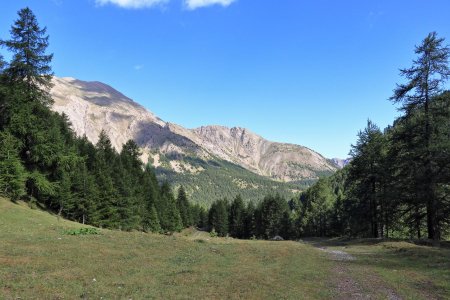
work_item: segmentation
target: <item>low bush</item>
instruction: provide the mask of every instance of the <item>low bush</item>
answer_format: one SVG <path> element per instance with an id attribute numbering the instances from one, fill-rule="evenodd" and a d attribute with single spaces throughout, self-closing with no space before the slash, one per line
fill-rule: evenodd
<path id="1" fill-rule="evenodd" d="M 81 235 L 95 235 L 100 234 L 99 230 L 96 228 L 81 228 L 77 229 L 70 229 L 65 231 L 64 234 L 68 235 L 72 235 L 76 236 Z"/>

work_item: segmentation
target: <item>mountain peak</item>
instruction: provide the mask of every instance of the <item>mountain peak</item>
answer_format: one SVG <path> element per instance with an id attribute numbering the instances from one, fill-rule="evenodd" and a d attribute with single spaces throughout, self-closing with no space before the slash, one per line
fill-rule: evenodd
<path id="1" fill-rule="evenodd" d="M 293 181 L 317 178 L 319 174 L 330 173 L 336 171 L 336 166 L 319 154 L 303 146 L 271 142 L 245 128 L 237 126 L 231 128 L 219 125 L 202 126 L 194 129 L 188 129 L 176 124 L 163 121 L 146 109 L 110 86 L 97 81 L 84 81 L 69 77 L 53 79 L 54 86 L 50 92 L 54 100 L 53 109 L 68 116 L 74 130 L 80 136 L 86 135 L 91 142 L 96 143 L 101 130 L 107 132 L 113 145 L 117 150 L 121 149 L 123 144 L 131 139 L 135 140 L 144 152 L 143 161 L 147 161 L 153 152 L 168 156 L 173 160 L 179 160 L 190 155 L 205 160 L 217 158 L 231 162 L 253 172 L 276 180 L 287 181 Z M 171 161 L 171 165 L 176 173 L 182 171 L 179 163 Z"/>

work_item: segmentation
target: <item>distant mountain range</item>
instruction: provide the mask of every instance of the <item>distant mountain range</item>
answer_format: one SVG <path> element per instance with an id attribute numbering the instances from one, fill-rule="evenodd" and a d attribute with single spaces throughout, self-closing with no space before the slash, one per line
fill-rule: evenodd
<path id="1" fill-rule="evenodd" d="M 320 176 L 331 174 L 346 163 L 342 160 L 329 160 L 313 150 L 297 145 L 271 142 L 245 128 L 237 127 L 229 128 L 221 126 L 205 126 L 194 129 L 187 129 L 181 126 L 161 120 L 154 114 L 116 90 L 102 82 L 88 82 L 70 78 L 60 78 L 54 77 L 51 95 L 54 100 L 53 110 L 67 115 L 76 134 L 80 136 L 85 135 L 91 142 L 96 143 L 101 130 L 106 131 L 118 152 L 127 140 L 134 139 L 142 149 L 142 160 L 152 164 L 161 178 L 169 180 L 176 185 L 183 184 L 194 199 L 201 202 L 208 202 L 200 198 L 209 196 L 204 190 L 214 189 L 210 187 L 220 185 L 218 196 L 234 197 L 233 193 L 247 194 L 245 189 L 254 189 L 254 196 L 263 192 L 277 191 L 287 196 L 300 190 Z M 194 183 L 201 177 L 206 181 Z M 223 189 L 230 190 L 223 195 Z"/>
<path id="2" fill-rule="evenodd" d="M 351 158 L 343 159 L 338 158 L 335 158 L 331 159 L 331 161 L 334 165 L 341 169 L 348 165 L 351 161 Z"/>

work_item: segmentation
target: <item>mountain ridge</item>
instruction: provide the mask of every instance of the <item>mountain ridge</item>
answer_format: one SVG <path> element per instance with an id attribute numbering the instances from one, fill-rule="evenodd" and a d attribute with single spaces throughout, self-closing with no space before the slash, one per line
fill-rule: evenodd
<path id="1" fill-rule="evenodd" d="M 134 139 L 143 150 L 142 158 L 145 163 L 149 161 L 158 169 L 158 159 L 163 155 L 168 156 L 170 161 L 168 167 L 177 172 L 183 172 L 179 165 L 184 157 L 196 157 L 203 160 L 221 159 L 238 165 L 256 174 L 280 181 L 293 182 L 303 180 L 316 179 L 323 174 L 336 172 L 336 166 L 317 152 L 303 146 L 292 144 L 272 142 L 246 128 L 236 126 L 231 128 L 220 125 L 201 126 L 193 129 L 188 129 L 174 123 L 164 121 L 143 106 L 108 85 L 98 81 L 84 81 L 69 77 L 60 78 L 54 77 L 51 95 L 54 100 L 53 110 L 67 115 L 76 134 L 80 136 L 85 135 L 91 142 L 96 143 L 101 130 L 105 131 L 109 136 L 114 147 L 119 151 L 124 143 L 130 139 Z M 195 173 L 200 170 L 184 164 L 184 171 Z"/>

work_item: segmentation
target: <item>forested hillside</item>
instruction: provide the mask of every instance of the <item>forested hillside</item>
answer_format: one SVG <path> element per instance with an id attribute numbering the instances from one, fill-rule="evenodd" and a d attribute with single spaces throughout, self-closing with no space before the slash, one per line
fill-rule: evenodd
<path id="1" fill-rule="evenodd" d="M 134 141 L 129 140 L 118 154 L 113 147 L 107 135 L 101 131 L 97 144 L 93 145 L 85 138 L 77 138 L 72 130 L 66 116 L 55 113 L 50 110 L 52 99 L 48 92 L 51 85 L 52 72 L 50 65 L 53 55 L 47 53 L 49 39 L 45 28 L 40 27 L 34 14 L 28 7 L 19 11 L 19 17 L 11 29 L 11 38 L 0 42 L 12 55 L 11 61 L 7 63 L 1 57 L 0 93 L 0 192 L 13 200 L 24 199 L 32 206 L 42 205 L 69 219 L 101 227 L 129 230 L 137 229 L 147 231 L 177 231 L 196 222 L 196 220 L 184 217 L 188 211 L 194 216 L 198 216 L 202 210 L 199 206 L 191 207 L 183 196 L 182 188 L 177 202 L 168 183 L 158 184 L 153 168 L 143 165 L 140 159 L 140 150 Z"/>
<path id="2" fill-rule="evenodd" d="M 438 244 L 439 240 L 448 238 L 450 233 L 450 92 L 445 91 L 445 84 L 450 74 L 448 62 L 449 48 L 444 43 L 444 39 L 438 37 L 436 33 L 430 33 L 415 50 L 417 57 L 410 68 L 400 70 L 406 82 L 397 86 L 390 100 L 399 105 L 402 115 L 389 127 L 382 130 L 369 120 L 365 129 L 359 132 L 357 141 L 351 151 L 352 160 L 350 164 L 330 178 L 321 180 L 302 195 L 300 203 L 303 208 L 308 235 L 344 235 L 370 237 L 428 238 Z"/>
<path id="3" fill-rule="evenodd" d="M 331 177 L 323 178 L 300 195 L 289 199 L 299 185 L 284 185 L 274 182 L 270 185 L 259 177 L 226 161 L 189 162 L 193 165 L 204 163 L 201 174 L 195 177 L 183 177 L 176 198 L 168 182 L 158 182 L 154 168 L 142 163 L 140 148 L 132 139 L 126 142 L 119 153 L 115 150 L 107 134 L 102 130 L 95 146 L 86 137 L 78 138 L 72 130 L 66 116 L 51 111 L 52 98 L 49 93 L 52 75 L 51 66 L 52 54 L 47 53 L 49 39 L 45 28 L 40 27 L 32 10 L 26 8 L 19 11 L 19 17 L 11 29 L 11 39 L 1 41 L 1 45 L 8 50 L 12 58 L 8 63 L 0 56 L 0 193 L 15 201 L 21 199 L 33 206 L 43 206 L 68 219 L 95 226 L 132 231 L 173 232 L 194 225 L 210 231 L 212 235 L 268 239 L 276 238 L 293 239 L 306 236 L 326 236 L 428 238 L 436 245 L 450 235 L 450 93 L 444 89 L 450 73 L 448 65 L 449 49 L 435 33 L 430 33 L 416 49 L 417 58 L 411 68 L 400 70 L 406 82 L 397 86 L 390 100 L 399 106 L 402 115 L 383 131 L 369 120 L 366 128 L 359 132 L 356 144 L 352 146 L 350 163 Z M 187 196 L 201 187 L 202 192 L 199 197 L 204 207 L 190 203 Z M 174 174 L 160 168 L 158 176 L 169 181 Z M 233 199 L 225 199 L 224 192 L 234 193 L 237 187 L 242 192 Z M 222 172 L 216 172 L 216 167 L 221 167 Z"/>
<path id="4" fill-rule="evenodd" d="M 222 160 L 217 159 L 206 161 L 188 157 L 182 158 L 191 166 L 195 168 L 201 168 L 202 171 L 194 175 L 188 172 L 184 173 L 178 173 L 169 168 L 164 167 L 166 162 L 161 154 L 160 158 L 161 166 L 155 169 L 158 178 L 163 181 L 167 181 L 172 183 L 176 186 L 183 186 L 188 194 L 193 203 L 198 203 L 208 208 L 215 201 L 224 198 L 234 197 L 240 194 L 246 201 L 253 201 L 256 203 L 261 201 L 262 195 L 266 195 L 278 193 L 287 199 L 298 197 L 301 191 L 305 190 L 317 180 L 312 179 L 295 182 L 287 182 L 275 181 L 249 171 L 235 164 Z"/>
<path id="5" fill-rule="evenodd" d="M 366 128 L 358 132 L 358 140 L 351 150 L 351 161 L 346 167 L 330 177 L 321 179 L 298 198 L 290 201 L 289 205 L 278 197 L 266 197 L 263 202 L 256 206 L 250 203 L 247 208 L 243 206 L 242 201 L 237 197 L 231 205 L 224 201 L 217 201 L 209 211 L 210 229 L 215 228 L 220 235 L 230 234 L 237 237 L 251 237 L 270 238 L 277 235 L 293 239 L 305 236 L 343 236 L 356 237 L 429 239 L 437 246 L 441 240 L 448 239 L 450 234 L 450 92 L 445 90 L 445 85 L 450 74 L 448 60 L 450 52 L 443 39 L 433 32 L 429 34 L 415 50 L 417 57 L 411 68 L 400 70 L 406 82 L 397 86 L 390 100 L 397 104 L 402 114 L 392 125 L 382 130 L 369 120 Z"/>
<path id="6" fill-rule="evenodd" d="M 298 145 L 272 142 L 242 127 L 204 126 L 194 129 L 189 129 L 173 123 L 164 121 L 155 114 L 107 84 L 96 81 L 85 81 L 69 77 L 61 78 L 53 76 L 50 94 L 54 101 L 51 107 L 53 111 L 66 114 L 73 130 L 80 137 L 85 136 L 92 143 L 97 144 L 100 131 L 106 132 L 114 149 L 120 152 L 123 145 L 130 139 L 136 142 L 141 150 L 144 164 L 150 163 L 155 169 L 159 181 L 167 180 L 176 187 L 183 185 L 192 201 L 208 206 L 215 200 L 222 197 L 232 198 L 240 193 L 250 200 L 260 200 L 260 195 L 270 193 L 275 189 L 286 197 L 291 198 L 321 177 L 332 175 L 336 170 L 335 164 L 318 153 L 306 147 Z"/>

